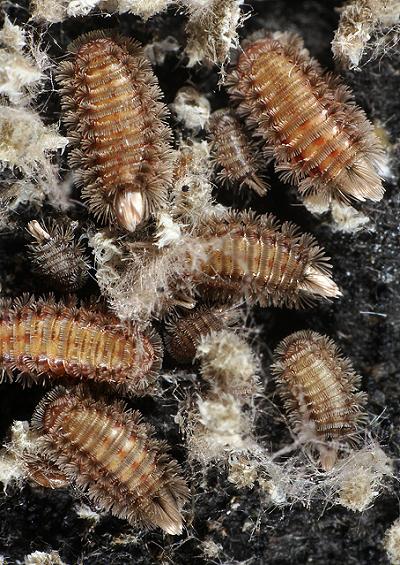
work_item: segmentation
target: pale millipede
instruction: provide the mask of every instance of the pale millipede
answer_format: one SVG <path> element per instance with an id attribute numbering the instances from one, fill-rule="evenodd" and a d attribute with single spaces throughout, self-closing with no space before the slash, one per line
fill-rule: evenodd
<path id="1" fill-rule="evenodd" d="M 28 223 L 27 229 L 35 241 L 28 246 L 29 256 L 33 265 L 33 270 L 42 277 L 44 284 L 52 290 L 59 290 L 67 292 L 76 291 L 85 285 L 89 277 L 89 261 L 85 253 L 85 249 L 81 242 L 75 241 L 73 224 L 64 224 L 54 220 L 48 221 L 42 225 L 38 221 L 34 220 Z"/>
<path id="2" fill-rule="evenodd" d="M 240 121 L 231 109 L 225 108 L 213 112 L 209 121 L 209 126 L 213 158 L 217 168 L 217 180 L 230 185 L 248 188 L 261 196 L 266 194 L 268 185 L 262 177 L 263 158 L 254 141 L 246 133 Z"/>
<path id="3" fill-rule="evenodd" d="M 328 471 L 335 465 L 341 443 L 356 443 L 359 425 L 365 418 L 362 409 L 366 401 L 366 394 L 357 390 L 361 379 L 354 371 L 349 360 L 343 357 L 339 349 L 332 340 L 316 332 L 306 330 L 291 334 L 280 343 L 275 351 L 272 371 L 279 385 L 279 391 L 284 401 L 291 425 L 296 433 L 304 433 L 315 442 L 322 467 Z"/>
<path id="4" fill-rule="evenodd" d="M 257 302 L 263 306 L 269 305 L 295 307 L 311 304 L 315 298 L 334 298 L 342 295 L 331 277 L 329 259 L 310 234 L 301 234 L 297 226 L 288 222 L 281 224 L 271 215 L 257 216 L 253 213 L 241 212 L 229 212 L 207 220 L 196 232 L 197 242 L 202 248 L 202 253 L 191 273 L 193 258 L 187 253 L 188 275 L 197 286 L 201 294 L 214 295 L 219 299 L 239 300 L 243 297 L 250 302 Z"/>

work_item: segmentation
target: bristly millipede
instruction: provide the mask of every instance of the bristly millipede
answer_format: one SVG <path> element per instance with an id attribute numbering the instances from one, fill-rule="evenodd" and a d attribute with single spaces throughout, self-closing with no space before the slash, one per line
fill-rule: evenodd
<path id="1" fill-rule="evenodd" d="M 213 157 L 218 169 L 217 179 L 229 184 L 233 184 L 237 183 L 240 187 L 246 187 L 254 191 L 260 196 L 266 195 L 268 184 L 261 178 L 260 173 L 263 165 L 261 155 L 254 141 L 248 136 L 239 120 L 235 115 L 233 111 L 227 108 L 214 111 L 209 120 L 209 125 Z"/>
<path id="2" fill-rule="evenodd" d="M 316 442 L 322 467 L 327 470 L 331 469 L 336 461 L 341 440 L 355 443 L 358 425 L 365 417 L 361 409 L 366 401 L 365 393 L 357 391 L 361 379 L 354 371 L 349 360 L 343 357 L 339 349 L 332 340 L 316 332 L 306 330 L 294 333 L 285 338 L 276 348 L 272 371 L 278 382 L 281 396 L 284 400 L 289 419 L 294 431 Z"/>
<path id="3" fill-rule="evenodd" d="M 16 369 L 36 380 L 43 374 L 54 378 L 69 377 L 75 379 L 91 380 L 118 388 L 124 392 L 139 394 L 145 392 L 146 387 L 151 384 L 161 364 L 162 352 L 160 340 L 152 331 L 147 333 L 132 325 L 124 325 L 115 317 L 92 308 L 77 307 L 71 298 L 69 303 L 57 303 L 52 298 L 36 300 L 25 298 L 12 302 L 6 300 L 0 303 L 0 366 L 9 374 Z"/>
<path id="4" fill-rule="evenodd" d="M 89 396 L 81 386 L 68 390 L 58 386 L 45 396 L 36 408 L 32 420 L 33 428 L 43 433 L 44 455 L 64 472 L 67 478 L 99 505 L 119 518 L 126 519 L 132 524 L 141 524 L 147 526 L 157 526 L 173 536 L 182 532 L 182 507 L 188 496 L 188 490 L 178 464 L 168 456 L 166 443 L 151 438 L 153 429 L 142 423 L 140 412 L 126 410 L 123 403 L 116 401 L 109 404 Z"/>
<path id="5" fill-rule="evenodd" d="M 229 212 L 222 216 L 218 215 L 208 220 L 198 231 L 198 237 L 203 247 L 203 257 L 199 258 L 198 263 L 191 277 L 207 295 L 217 295 L 218 299 L 239 299 L 244 296 L 249 302 L 258 302 L 263 306 L 268 305 L 298 307 L 312 303 L 314 298 L 334 298 L 342 295 L 331 277 L 329 259 L 310 234 L 300 234 L 298 227 L 288 222 L 281 224 L 271 215 L 256 216 L 252 213 L 242 212 Z"/>
<path id="6" fill-rule="evenodd" d="M 207 335 L 211 332 L 221 330 L 236 321 L 238 314 L 236 310 L 216 306 L 214 307 L 202 305 L 184 314 L 173 314 L 167 317 L 165 324 L 164 340 L 165 348 L 176 361 L 180 363 L 191 363 L 196 355 L 197 347 L 202 337 Z"/>
<path id="7" fill-rule="evenodd" d="M 232 73 L 229 80 L 231 97 L 240 101 L 239 114 L 247 117 L 249 126 L 255 128 L 255 135 L 260 137 L 266 142 L 266 153 L 274 157 L 283 179 L 298 185 L 300 193 L 316 206 L 327 207 L 331 198 L 346 202 L 351 198 L 363 201 L 367 199 L 378 201 L 383 197 L 383 189 L 380 177 L 376 171 L 382 160 L 382 151 L 363 110 L 357 107 L 349 90 L 335 77 L 329 73 L 325 73 L 304 47 L 302 39 L 297 34 L 276 32 L 249 45 L 240 56 L 236 69 Z"/>
<path id="8" fill-rule="evenodd" d="M 65 113 L 64 118 L 72 142 L 79 147 L 70 153 L 70 165 L 77 170 L 77 180 L 84 188 L 81 196 L 88 202 L 89 209 L 98 219 L 113 224 L 116 220 L 125 230 L 134 231 L 137 225 L 165 203 L 168 187 L 172 178 L 173 153 L 170 146 L 171 131 L 164 120 L 168 113 L 166 106 L 160 102 L 161 93 L 151 67 L 138 43 L 110 32 L 97 31 L 83 36 L 68 47 L 75 59 L 62 63 L 58 73 L 58 80 L 62 88 L 62 106 Z"/>
<path id="9" fill-rule="evenodd" d="M 27 229 L 36 241 L 28 246 L 29 253 L 35 272 L 41 275 L 44 283 L 53 290 L 58 290 L 70 292 L 85 286 L 89 276 L 89 265 L 84 246 L 80 242 L 76 242 L 74 236 L 74 223 L 67 225 L 53 219 L 42 225 L 34 220 L 28 223 Z"/>

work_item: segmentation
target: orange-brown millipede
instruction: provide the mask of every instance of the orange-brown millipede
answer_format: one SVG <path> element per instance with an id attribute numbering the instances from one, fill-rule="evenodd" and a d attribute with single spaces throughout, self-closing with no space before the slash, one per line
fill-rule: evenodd
<path id="1" fill-rule="evenodd" d="M 100 506 L 119 518 L 126 519 L 132 524 L 141 524 L 145 526 L 156 526 L 173 535 L 180 534 L 182 529 L 181 509 L 188 496 L 188 490 L 177 463 L 168 456 L 166 443 L 151 438 L 152 429 L 141 422 L 141 414 L 136 411 L 126 410 L 123 403 L 116 401 L 107 404 L 101 400 L 94 400 L 80 386 L 67 390 L 62 387 L 57 387 L 44 397 L 35 410 L 32 420 L 32 427 L 43 434 L 44 455 L 64 472 L 66 477 Z"/>
<path id="2" fill-rule="evenodd" d="M 64 118 L 71 141 L 77 148 L 71 152 L 69 160 L 71 166 L 77 169 L 77 182 L 84 187 L 82 195 L 88 204 L 89 209 L 97 219 L 113 224 L 117 223 L 127 231 L 134 231 L 137 225 L 164 205 L 172 175 L 173 153 L 170 146 L 171 132 L 164 119 L 168 113 L 166 106 L 160 102 L 161 93 L 154 75 L 140 45 L 134 41 L 115 34 L 98 31 L 82 36 L 69 47 L 74 59 L 61 64 L 57 76 L 61 89 Z"/>
<path id="3" fill-rule="evenodd" d="M 325 73 L 304 47 L 302 39 L 297 34 L 276 32 L 250 44 L 239 57 L 238 63 L 229 80 L 230 92 L 233 99 L 239 101 L 238 113 L 242 116 L 246 116 L 250 127 L 255 129 L 254 134 L 265 141 L 265 153 L 274 158 L 283 179 L 297 185 L 301 194 L 321 206 L 328 204 L 331 198 L 346 202 L 350 199 L 379 201 L 383 196 L 382 182 L 377 171 L 383 156 L 380 145 L 363 110 L 356 106 L 349 90 L 333 74 Z"/>
<path id="4" fill-rule="evenodd" d="M 0 367 L 9 372 L 16 369 L 36 380 L 40 374 L 48 375 L 52 379 L 67 377 L 94 381 L 104 383 L 130 393 L 143 393 L 154 378 L 161 364 L 162 350 L 159 338 L 151 331 L 147 333 L 132 325 L 124 325 L 114 316 L 100 312 L 93 308 L 76 307 L 73 303 L 56 302 L 50 298 L 41 300 L 27 299 L 12 302 L 4 301 L 0 305 Z"/>
<path id="5" fill-rule="evenodd" d="M 215 295 L 225 300 L 237 300 L 243 297 L 250 302 L 257 302 L 263 306 L 268 305 L 298 307 L 312 303 L 315 298 L 335 298 L 341 294 L 331 277 L 329 259 L 313 237 L 308 234 L 301 234 L 297 226 L 288 222 L 281 224 L 271 214 L 260 216 L 246 212 L 230 212 L 210 218 L 198 230 L 198 241 L 203 249 L 203 254 L 193 272 L 188 274 L 205 295 Z M 193 260 L 189 255 L 188 264 Z"/>

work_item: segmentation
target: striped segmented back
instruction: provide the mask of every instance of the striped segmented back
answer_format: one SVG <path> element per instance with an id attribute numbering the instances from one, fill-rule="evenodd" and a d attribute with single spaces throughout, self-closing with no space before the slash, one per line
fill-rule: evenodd
<path id="1" fill-rule="evenodd" d="M 240 121 L 232 110 L 227 107 L 216 111 L 210 116 L 209 127 L 213 157 L 218 170 L 217 179 L 230 184 L 235 184 L 253 190 L 260 196 L 266 195 L 268 185 L 262 178 L 263 161 L 261 153 L 252 139 L 246 133 Z"/>
<path id="2" fill-rule="evenodd" d="M 137 393 L 144 390 L 154 377 L 161 363 L 161 347 L 159 338 L 152 333 L 146 334 L 134 326 L 125 326 L 115 317 L 92 310 L 70 304 L 56 303 L 52 299 L 35 301 L 31 299 L 14 303 L 4 302 L 0 310 L 0 365 L 7 370 L 17 369 L 35 378 L 43 372 L 54 378 L 67 376 L 78 379 L 91 379 L 118 387 L 125 391 Z"/>
<path id="3" fill-rule="evenodd" d="M 34 243 L 31 243 L 28 247 L 30 258 L 33 264 L 34 271 L 41 275 L 43 283 L 53 290 L 70 291 L 75 291 L 85 285 L 89 277 L 89 262 L 81 242 L 76 242 L 74 236 L 75 223 L 65 224 L 53 220 L 41 225 L 34 220 L 28 223 L 27 229 L 34 239 Z"/>
<path id="4" fill-rule="evenodd" d="M 311 235 L 299 233 L 299 229 L 293 224 L 286 222 L 281 225 L 272 215 L 257 216 L 251 213 L 239 212 L 215 217 L 199 229 L 199 239 L 202 243 L 204 257 L 200 258 L 192 276 L 194 281 L 207 292 L 215 292 L 223 297 L 237 298 L 244 295 L 249 301 L 257 301 L 262 305 L 286 305 L 290 307 L 297 307 L 307 303 L 318 297 L 336 297 L 340 295 L 339 287 L 331 280 L 329 259 Z"/>
<path id="5" fill-rule="evenodd" d="M 168 187 L 172 177 L 173 154 L 170 145 L 171 132 L 164 119 L 168 113 L 166 106 L 160 102 L 161 93 L 156 79 L 140 45 L 136 42 L 112 33 L 98 31 L 82 36 L 69 47 L 74 60 L 63 62 L 58 73 L 58 80 L 62 88 L 62 105 L 64 112 L 64 120 L 68 128 L 71 140 L 78 147 L 70 154 L 70 165 L 77 170 L 77 179 L 84 187 L 82 196 L 88 203 L 89 209 L 98 219 L 114 224 L 116 220 L 122 228 L 133 232 L 137 225 L 165 203 Z"/>
<path id="6" fill-rule="evenodd" d="M 331 199 L 347 202 L 349 198 L 378 201 L 383 197 L 382 183 L 377 171 L 382 162 L 383 152 L 364 111 L 356 106 L 350 92 L 337 78 L 323 71 L 317 62 L 310 57 L 300 37 L 294 33 L 271 33 L 246 47 L 229 79 L 231 96 L 239 102 L 239 113 L 247 117 L 249 126 L 253 127 L 255 135 L 265 141 L 266 154 L 273 156 L 277 164 L 277 170 L 282 172 L 282 178 L 296 184 L 309 202 L 323 209 Z"/>
<path id="7" fill-rule="evenodd" d="M 363 418 L 362 407 L 366 400 L 365 393 L 356 391 L 361 379 L 353 370 L 350 361 L 342 356 L 339 349 L 332 340 L 316 332 L 307 330 L 293 333 L 280 343 L 275 352 L 275 361 L 272 367 L 272 371 L 278 381 L 280 393 L 284 400 L 291 424 L 297 433 L 308 433 L 308 436 L 317 441 L 322 466 L 326 469 L 332 468 L 336 460 L 339 440 L 355 441 L 355 434 L 359 423 Z"/>
<path id="8" fill-rule="evenodd" d="M 32 418 L 32 426 L 44 434 L 45 456 L 57 465 L 73 483 L 104 509 L 109 510 L 116 516 L 127 520 L 133 524 L 140 523 L 146 526 L 156 526 L 173 535 L 181 533 L 182 527 L 181 509 L 188 496 L 188 490 L 177 463 L 166 454 L 166 443 L 151 439 L 152 429 L 141 422 L 141 415 L 135 411 L 127 411 L 122 403 L 116 402 L 109 404 L 92 398 L 80 387 L 68 390 L 58 386 L 40 402 Z"/>

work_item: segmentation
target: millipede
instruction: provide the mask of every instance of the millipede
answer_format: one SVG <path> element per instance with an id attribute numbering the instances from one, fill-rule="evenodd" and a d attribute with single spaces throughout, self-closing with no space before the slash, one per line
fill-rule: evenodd
<path id="1" fill-rule="evenodd" d="M 165 328 L 163 337 L 166 350 L 178 363 L 188 363 L 192 362 L 196 355 L 198 345 L 202 337 L 207 335 L 212 332 L 221 330 L 227 326 L 232 325 L 238 317 L 238 312 L 232 309 L 216 306 L 201 305 L 190 311 L 185 313 L 175 313 L 168 316 L 165 321 Z"/>
<path id="2" fill-rule="evenodd" d="M 85 285 L 89 277 L 89 261 L 82 243 L 75 241 L 74 232 L 75 223 L 61 224 L 54 219 L 42 224 L 34 220 L 28 223 L 27 230 L 35 241 L 28 245 L 28 253 L 33 265 L 33 269 L 37 274 L 42 275 L 42 281 L 53 290 L 59 290 L 69 292 L 76 291 Z"/>
<path id="3" fill-rule="evenodd" d="M 203 255 L 198 259 L 197 264 L 190 273 L 192 257 L 188 254 L 188 275 L 201 293 L 214 297 L 218 300 L 239 300 L 244 297 L 248 302 L 258 302 L 261 306 L 272 305 L 277 306 L 300 307 L 311 304 L 314 298 L 334 298 L 342 295 L 331 277 L 331 267 L 328 257 L 310 234 L 301 234 L 297 226 L 289 222 L 280 223 L 270 214 L 258 216 L 250 212 L 228 212 L 209 219 L 198 231 L 198 240 L 203 248 Z"/>
<path id="4" fill-rule="evenodd" d="M 25 296 L 17 301 L 3 300 L 0 304 L 0 367 L 12 378 L 12 372 L 16 369 L 22 373 L 16 378 L 28 376 L 36 383 L 41 375 L 48 376 L 51 380 L 66 377 L 75 380 L 89 380 L 111 386 L 128 393 L 143 394 L 154 379 L 161 364 L 162 356 L 162 347 L 159 337 L 151 330 L 146 332 L 133 325 L 123 324 L 114 316 L 94 308 L 78 307 L 72 298 L 67 302 L 56 302 L 52 297 L 38 300 Z"/>
<path id="5" fill-rule="evenodd" d="M 233 100 L 239 102 L 238 113 L 246 118 L 255 135 L 265 141 L 265 155 L 275 159 L 277 171 L 281 173 L 283 180 L 297 185 L 306 202 L 320 209 L 327 208 L 331 199 L 347 202 L 352 199 L 379 201 L 384 193 L 380 176 L 377 171 L 382 162 L 383 155 L 381 147 L 363 110 L 356 106 L 352 93 L 333 75 L 323 71 L 318 62 L 311 58 L 297 34 L 276 32 L 252 43 L 245 48 L 228 80 L 230 93 Z"/>
<path id="6" fill-rule="evenodd" d="M 321 466 L 326 470 L 330 470 L 336 463 L 341 442 L 346 442 L 356 444 L 359 425 L 365 418 L 362 408 L 366 401 L 365 393 L 358 391 L 361 377 L 355 373 L 349 360 L 343 356 L 332 339 L 313 331 L 305 330 L 291 334 L 280 343 L 275 351 L 272 372 L 278 383 L 279 391 L 288 414 L 290 423 L 295 433 L 308 435 L 314 442 L 319 453 Z"/>
<path id="7" fill-rule="evenodd" d="M 151 427 L 143 423 L 139 412 L 126 409 L 124 404 L 119 401 L 108 402 L 91 397 L 85 389 L 79 386 L 68 390 L 60 386 L 48 393 L 37 406 L 32 418 L 32 428 L 43 434 L 44 456 L 63 472 L 69 481 L 103 509 L 120 518 L 128 520 L 132 525 L 157 526 L 173 536 L 182 533 L 182 507 L 188 496 L 188 490 L 177 462 L 169 457 L 166 443 L 152 438 L 153 432 Z"/>
<path id="8" fill-rule="evenodd" d="M 139 43 L 112 32 L 97 31 L 81 36 L 68 47 L 74 59 L 62 62 L 56 76 L 61 87 L 63 118 L 69 133 L 71 144 L 78 146 L 70 152 L 69 165 L 76 170 L 77 185 L 83 186 L 82 197 L 88 204 L 88 208 L 98 220 L 112 224 L 116 222 L 125 230 L 134 231 L 136 226 L 165 204 L 168 187 L 172 179 L 173 152 L 170 143 L 172 133 L 165 120 L 169 110 L 161 101 L 161 93 L 156 79 Z"/>
<path id="9" fill-rule="evenodd" d="M 213 112 L 210 118 L 209 126 L 213 158 L 217 168 L 217 180 L 229 185 L 238 185 L 252 190 L 260 196 L 264 196 L 267 191 L 268 185 L 262 177 L 260 173 L 263 167 L 262 156 L 255 143 L 246 133 L 241 123 L 232 110 L 227 107 Z"/>

